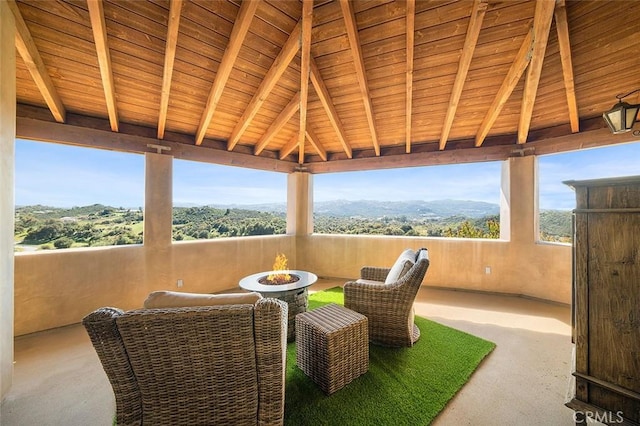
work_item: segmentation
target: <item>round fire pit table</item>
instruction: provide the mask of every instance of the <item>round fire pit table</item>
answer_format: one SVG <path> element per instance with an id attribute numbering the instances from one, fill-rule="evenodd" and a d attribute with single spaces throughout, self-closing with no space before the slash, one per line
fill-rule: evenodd
<path id="1" fill-rule="evenodd" d="M 245 290 L 258 292 L 264 297 L 268 297 L 280 299 L 288 304 L 288 328 L 287 335 L 289 342 L 295 338 L 295 316 L 299 313 L 306 312 L 308 305 L 308 287 L 317 281 L 317 276 L 310 272 L 298 270 L 278 270 L 256 273 L 243 278 L 239 281 L 239 286 Z M 291 283 L 275 284 L 264 283 L 269 275 L 283 275 L 286 274 L 291 275 Z"/>

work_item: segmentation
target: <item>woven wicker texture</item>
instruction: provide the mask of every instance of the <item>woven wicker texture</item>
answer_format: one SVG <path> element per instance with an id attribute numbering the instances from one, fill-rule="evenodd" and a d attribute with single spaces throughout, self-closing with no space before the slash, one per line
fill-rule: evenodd
<path id="1" fill-rule="evenodd" d="M 369 331 L 369 338 L 371 342 L 379 345 L 399 347 L 410 347 L 420 338 L 420 331 L 413 321 L 413 303 L 429 266 L 428 250 L 423 248 L 417 252 L 415 265 L 395 283 L 383 284 L 390 268 L 371 267 L 366 266 L 361 269 L 361 278 L 370 282 L 351 281 L 344 284 L 344 306 L 368 317 Z M 373 283 L 369 281 L 377 281 L 380 283 Z"/>
<path id="2" fill-rule="evenodd" d="M 126 312 L 110 308 L 99 309 L 86 317 L 83 321 L 114 390 L 117 409 L 116 420 L 118 425 L 281 425 L 284 419 L 284 388 L 286 355 L 287 305 L 275 299 L 263 299 L 254 304 L 202 307 L 135 310 Z"/>
<path id="3" fill-rule="evenodd" d="M 330 395 L 368 371 L 369 361 L 368 333 L 367 320 L 365 316 L 335 304 L 331 304 L 300 314 L 296 318 L 296 360 L 298 367 L 316 383 L 326 393 Z"/>

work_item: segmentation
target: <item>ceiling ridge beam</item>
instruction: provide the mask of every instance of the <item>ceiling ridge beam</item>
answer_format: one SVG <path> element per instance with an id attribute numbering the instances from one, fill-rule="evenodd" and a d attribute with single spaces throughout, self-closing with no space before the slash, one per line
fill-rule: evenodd
<path id="1" fill-rule="evenodd" d="M 346 134 L 343 126 L 331 97 L 322 77 L 319 69 L 313 57 L 311 57 L 310 62 L 311 72 L 310 77 L 313 85 L 323 107 L 342 147 L 348 158 L 352 158 L 352 148 L 347 141 Z"/>
<path id="2" fill-rule="evenodd" d="M 567 99 L 571 129 L 573 133 L 579 132 L 579 117 L 575 89 L 574 74 L 571 53 L 571 45 L 569 37 L 569 32 L 567 14 L 565 0 L 557 0 L 555 11 L 555 20 L 558 37 L 559 49 L 563 73 L 563 77 Z"/>
<path id="3" fill-rule="evenodd" d="M 457 110 L 459 102 L 468 73 L 484 18 L 488 6 L 487 0 L 475 0 L 473 5 L 469 23 L 463 48 L 459 63 L 458 69 L 452 90 L 439 144 L 439 149 L 444 151 Z"/>
<path id="4" fill-rule="evenodd" d="M 415 0 L 406 0 L 406 24 L 407 28 L 406 35 L 406 89 L 405 120 L 406 141 L 405 142 L 405 153 L 411 153 L 412 119 L 413 95 L 413 82 L 415 30 Z"/>
<path id="5" fill-rule="evenodd" d="M 376 129 L 372 103 L 367 81 L 366 76 L 364 63 L 354 11 L 350 0 L 340 0 L 340 4 L 342 11 L 354 63 L 361 94 L 363 102 L 374 149 L 377 156 L 380 156 L 380 147 Z"/>
<path id="6" fill-rule="evenodd" d="M 56 121 L 62 123 L 66 122 L 66 109 L 54 85 L 27 26 L 17 5 L 14 0 L 8 0 L 7 3 L 15 18 L 15 46 L 19 54 L 23 60 L 34 81 L 46 103 L 51 113 Z"/>
<path id="7" fill-rule="evenodd" d="M 328 157 L 327 156 L 327 152 L 317 136 L 311 129 L 307 128 L 305 131 L 307 139 L 308 139 L 312 146 L 316 151 L 323 161 L 327 161 Z"/>
<path id="8" fill-rule="evenodd" d="M 163 140 L 165 131 L 172 77 L 174 69 L 176 50 L 183 0 L 171 0 L 168 20 L 166 41 L 163 74 L 163 79 L 161 91 L 161 97 L 158 121 L 157 138 Z"/>
<path id="9" fill-rule="evenodd" d="M 542 70 L 543 63 L 555 7 L 555 0 L 537 0 L 536 5 L 533 26 L 533 42 L 532 57 L 527 70 L 518 129 L 518 144 L 522 144 L 526 143 L 530 127 L 532 115 Z"/>
<path id="10" fill-rule="evenodd" d="M 254 148 L 254 155 L 258 155 L 266 148 L 273 138 L 300 108 L 300 92 L 297 92 L 291 100 L 274 121 L 263 135 Z"/>
<path id="11" fill-rule="evenodd" d="M 492 127 L 525 70 L 531 59 L 532 43 L 532 29 L 530 29 L 525 37 L 521 46 L 500 88 L 478 130 L 475 140 L 475 146 L 480 147 L 484 141 L 491 127 Z"/>
<path id="12" fill-rule="evenodd" d="M 87 0 L 87 4 L 91 23 L 102 82 L 108 113 L 111 130 L 115 132 L 119 131 L 118 114 L 112 66 L 108 42 L 106 23 L 104 13 L 104 8 L 102 0 Z"/>
<path id="13" fill-rule="evenodd" d="M 250 27 L 251 22 L 259 5 L 259 0 L 250 1 L 242 2 L 229 37 L 229 41 L 226 48 L 220 63 L 195 135 L 195 144 L 200 145 L 204 139 L 206 133 L 221 97 L 243 43 Z"/>
<path id="14" fill-rule="evenodd" d="M 301 21 L 299 21 L 292 31 L 288 39 L 279 53 L 238 122 L 234 128 L 227 142 L 227 148 L 229 151 L 233 150 L 239 140 L 274 87 L 297 53 L 300 47 Z"/>
<path id="15" fill-rule="evenodd" d="M 301 48 L 300 79 L 300 97 L 299 120 L 299 130 L 298 139 L 299 149 L 298 164 L 304 163 L 304 155 L 305 135 L 307 124 L 307 108 L 309 88 L 310 68 L 310 54 L 313 8 L 313 0 L 302 0 L 302 14 L 301 43 L 300 50 Z"/>

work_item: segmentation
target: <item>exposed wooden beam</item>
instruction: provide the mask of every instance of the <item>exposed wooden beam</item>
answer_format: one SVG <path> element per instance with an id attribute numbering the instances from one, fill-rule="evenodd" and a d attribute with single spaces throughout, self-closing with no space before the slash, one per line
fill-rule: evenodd
<path id="1" fill-rule="evenodd" d="M 438 150 L 426 152 L 416 152 L 415 144 L 411 155 L 397 153 L 393 155 L 357 157 L 347 160 L 320 161 L 305 164 L 307 171 L 314 174 L 355 171 L 377 170 L 452 164 L 460 164 L 491 161 L 500 161 L 509 158 L 511 152 L 515 149 L 515 145 L 484 147 L 480 150 L 476 148 Z"/>
<path id="2" fill-rule="evenodd" d="M 350 0 L 340 0 L 340 4 L 344 18 L 347 33 L 354 63 L 363 102 L 374 149 L 377 156 L 380 156 L 380 150 L 375 123 L 372 103 L 367 81 L 364 63 L 354 11 Z"/>
<path id="3" fill-rule="evenodd" d="M 305 132 L 307 138 L 311 144 L 323 161 L 327 161 L 327 154 L 326 150 L 319 140 L 319 138 L 314 133 L 311 129 L 307 128 Z"/>
<path id="4" fill-rule="evenodd" d="M 313 85 L 323 107 L 342 147 L 348 158 L 352 158 L 352 148 L 347 141 L 346 135 L 343 126 L 325 83 L 321 76 L 320 71 L 312 56 L 310 63 L 311 71 L 310 77 Z"/>
<path id="5" fill-rule="evenodd" d="M 283 159 L 289 155 L 298 147 L 299 147 L 298 139 L 298 135 L 296 134 L 280 149 L 279 154 L 279 159 Z"/>
<path id="6" fill-rule="evenodd" d="M 63 124 L 52 121 L 48 109 L 17 104 L 16 133 L 17 138 L 133 153 L 155 152 L 147 145 L 158 144 L 170 147 L 172 156 L 181 159 L 236 166 L 287 173 L 298 170 L 299 164 L 294 161 L 284 161 L 264 156 L 255 156 L 250 153 L 228 152 L 224 143 L 208 146 L 194 146 L 190 136 L 167 131 L 165 140 L 160 141 L 150 136 L 149 128 L 124 124 L 121 133 L 113 133 L 107 130 L 108 120 L 68 113 L 68 122 L 78 124 Z M 304 165 L 310 173 L 319 173 L 464 163 L 503 160 L 513 156 L 530 155 L 542 155 L 637 142 L 637 137 L 630 132 L 613 136 L 599 116 L 581 122 L 581 133 L 570 134 L 566 125 L 541 131 L 532 132 L 532 141 L 523 146 L 505 142 L 498 145 L 496 137 L 488 140 L 495 146 L 486 146 L 481 149 L 473 148 L 474 140 L 464 141 L 464 147 L 439 151 L 436 147 L 426 150 L 422 144 L 418 153 L 415 145 L 412 155 L 405 155 L 403 146 L 394 153 L 377 157 L 371 148 L 369 154 L 359 151 L 354 159 L 333 159 L 329 161 L 308 162 Z M 287 145 L 280 150 L 280 159 L 285 158 L 298 147 L 296 133 Z"/>
<path id="7" fill-rule="evenodd" d="M 300 45 L 301 25 L 300 21 L 294 28 L 285 44 L 273 63 L 244 112 L 239 121 L 234 128 L 227 143 L 227 150 L 233 150 L 242 135 L 249 125 L 275 85 L 299 50 Z"/>
<path id="8" fill-rule="evenodd" d="M 112 131 L 117 132 L 119 127 L 117 106 L 116 101 L 116 94 L 109 48 L 103 4 L 102 0 L 87 0 L 87 4 L 94 38 L 105 98 L 111 129 Z"/>
<path id="9" fill-rule="evenodd" d="M 168 21 L 168 26 L 166 39 L 164 63 L 163 74 L 163 81 L 161 91 L 160 111 L 159 111 L 157 135 L 158 139 L 163 139 L 165 130 L 171 84 L 177 44 L 179 25 L 183 0 L 171 0 Z"/>
<path id="10" fill-rule="evenodd" d="M 206 146 L 194 146 L 190 136 L 167 132 L 164 140 L 160 141 L 156 138 L 124 133 L 115 133 L 95 128 L 82 127 L 71 124 L 63 124 L 18 116 L 16 122 L 16 136 L 25 139 L 116 151 L 142 154 L 148 152 L 155 152 L 154 148 L 149 148 L 148 145 L 159 145 L 171 147 L 170 153 L 174 158 L 186 160 L 241 167 L 286 173 L 290 173 L 296 170 L 298 166 L 297 162 L 286 161 L 249 154 L 227 151 L 224 146 L 217 148 Z M 96 127 L 105 128 L 104 123 Z"/>
<path id="11" fill-rule="evenodd" d="M 312 174 L 411 167 L 485 162 L 492 161 L 502 161 L 512 157 L 517 157 L 525 155 L 542 155 L 629 143 L 637 141 L 637 136 L 633 136 L 631 132 L 613 136 L 608 128 L 599 127 L 593 130 L 584 130 L 579 133 L 569 134 L 529 142 L 525 145 L 516 145 L 512 144 L 491 146 L 485 146 L 480 149 L 471 147 L 472 143 L 467 144 L 466 148 L 416 152 L 415 146 L 411 156 L 399 153 L 375 157 L 373 151 L 369 156 L 350 159 L 336 160 L 309 163 L 305 164 L 306 170 Z M 601 117 L 596 117 L 595 121 L 602 122 Z"/>
<path id="12" fill-rule="evenodd" d="M 309 87 L 310 67 L 310 53 L 312 25 L 313 7 L 313 0 L 303 0 L 302 5 L 302 27 L 301 31 L 302 35 L 301 46 L 301 71 L 300 94 L 299 123 L 299 137 L 298 141 L 299 149 L 299 156 L 298 161 L 301 165 L 304 161 L 304 153 L 305 135 L 307 124 L 307 107 Z"/>
<path id="13" fill-rule="evenodd" d="M 273 138 L 300 108 L 300 92 L 297 92 L 296 94 L 278 116 L 263 135 L 254 148 L 254 155 L 259 155 L 268 145 Z"/>
<path id="14" fill-rule="evenodd" d="M 537 0 L 536 4 L 533 27 L 533 42 L 532 57 L 529 65 L 527 71 L 518 128 L 518 144 L 526 143 L 531 121 L 534 106 L 540 79 L 548 39 L 555 6 L 555 0 Z"/>
<path id="15" fill-rule="evenodd" d="M 413 77 L 414 55 L 415 25 L 415 0 L 406 0 L 406 86 L 406 104 L 405 109 L 406 119 L 405 124 L 406 132 L 405 153 L 411 153 L 412 122 L 412 114 L 413 110 L 412 106 L 413 96 Z"/>
<path id="16" fill-rule="evenodd" d="M 23 60 L 34 81 L 45 101 L 55 120 L 62 123 L 66 122 L 66 110 L 62 101 L 55 88 L 29 30 L 23 18 L 18 6 L 14 0 L 8 0 L 7 3 L 14 16 L 15 26 L 15 46 L 19 54 Z"/>
<path id="17" fill-rule="evenodd" d="M 489 131 L 495 122 L 505 104 L 529 63 L 531 59 L 532 43 L 532 31 L 530 30 L 527 34 L 497 94 L 480 126 L 476 136 L 475 147 L 481 146 Z"/>
<path id="18" fill-rule="evenodd" d="M 229 38 L 229 42 L 226 48 L 219 66 L 195 136 L 195 144 L 199 146 L 202 142 L 221 97 L 247 33 L 254 15 L 259 5 L 259 1 L 255 0 L 246 0 L 242 2 L 232 30 Z"/>
<path id="19" fill-rule="evenodd" d="M 569 112 L 569 116 L 571 127 L 573 133 L 579 132 L 579 119 L 577 103 L 575 92 L 574 77 L 571 53 L 571 49 L 565 0 L 557 0 L 555 11 L 555 19 L 558 38 L 560 55 L 562 66 L 564 82 Z"/>
<path id="20" fill-rule="evenodd" d="M 487 0 L 475 0 L 473 5 L 465 41 L 460 59 L 456 76 L 452 90 L 439 144 L 439 149 L 444 150 L 447 142 L 463 89 L 482 25 L 487 7 Z"/>

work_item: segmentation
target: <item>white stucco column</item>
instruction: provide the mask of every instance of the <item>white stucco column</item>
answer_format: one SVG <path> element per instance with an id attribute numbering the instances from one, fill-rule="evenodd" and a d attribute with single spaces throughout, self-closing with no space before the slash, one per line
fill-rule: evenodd
<path id="1" fill-rule="evenodd" d="M 0 0 L 0 160 L 0 400 L 5 397 L 12 383 L 14 347 L 13 343 L 14 337 L 14 221 L 15 200 L 14 195 L 15 155 L 16 89 L 15 27 L 14 18 L 6 2 Z"/>
<path id="2" fill-rule="evenodd" d="M 287 186 L 287 234 L 299 236 L 305 236 L 313 233 L 313 176 L 305 172 L 295 172 L 288 175 Z"/>
<path id="3" fill-rule="evenodd" d="M 168 288 L 174 284 L 173 271 L 172 228 L 172 209 L 173 201 L 172 197 L 173 181 L 172 171 L 173 157 L 167 154 L 147 153 L 145 157 L 145 195 L 144 218 L 144 281 L 138 289 L 138 299 L 141 304 L 150 291 L 160 288 Z"/>
<path id="4" fill-rule="evenodd" d="M 537 238 L 537 209 L 537 162 L 535 156 L 509 158 L 502 164 L 502 176 L 500 218 L 501 239 L 509 240 L 514 243 L 521 243 L 530 244 L 535 242 Z"/>
<path id="5" fill-rule="evenodd" d="M 145 156 L 145 197 L 144 220 L 144 245 L 148 248 L 160 248 L 170 246 L 172 241 L 172 194 L 173 182 L 172 173 L 173 157 L 165 154 L 147 153 Z"/>

